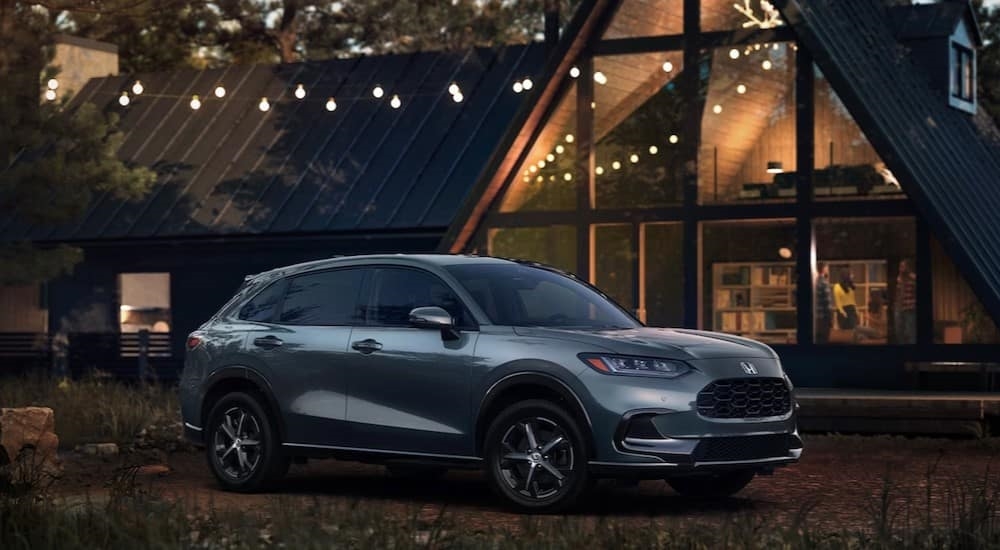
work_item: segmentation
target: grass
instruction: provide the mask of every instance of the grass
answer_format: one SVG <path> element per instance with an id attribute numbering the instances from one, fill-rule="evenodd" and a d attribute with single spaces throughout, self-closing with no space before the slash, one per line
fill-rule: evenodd
<path id="1" fill-rule="evenodd" d="M 71 448 L 84 443 L 113 442 L 121 445 L 129 445 L 141 430 L 178 422 L 180 415 L 176 392 L 161 385 L 129 384 L 94 376 L 79 380 L 61 381 L 42 375 L 30 375 L 19 377 L 0 377 L 0 407 L 42 406 L 52 408 L 55 413 L 55 430 L 60 439 L 60 448 Z"/>

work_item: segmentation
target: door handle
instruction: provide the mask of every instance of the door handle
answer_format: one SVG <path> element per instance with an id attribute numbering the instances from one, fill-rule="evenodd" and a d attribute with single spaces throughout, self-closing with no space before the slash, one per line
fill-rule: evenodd
<path id="1" fill-rule="evenodd" d="M 261 347 L 266 349 L 270 349 L 282 346 L 284 341 L 272 335 L 263 337 L 259 337 L 253 340 L 253 344 L 258 347 Z"/>
<path id="2" fill-rule="evenodd" d="M 370 338 L 365 340 L 357 341 L 352 343 L 352 348 L 364 354 L 369 354 L 375 351 L 381 350 L 383 346 L 380 342 Z"/>

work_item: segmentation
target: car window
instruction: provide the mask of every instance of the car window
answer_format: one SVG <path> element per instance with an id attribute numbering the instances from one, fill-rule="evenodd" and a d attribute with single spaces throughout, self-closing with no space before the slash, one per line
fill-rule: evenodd
<path id="1" fill-rule="evenodd" d="M 372 297 L 371 309 L 368 313 L 369 324 L 384 326 L 409 326 L 409 312 L 416 307 L 435 306 L 445 309 L 455 320 L 455 326 L 461 328 L 471 328 L 471 317 L 455 294 L 443 281 L 429 273 L 413 269 L 382 268 L 377 271 Z"/>
<path id="2" fill-rule="evenodd" d="M 459 264 L 446 267 L 493 322 L 499 325 L 597 329 L 618 328 L 633 328 L 641 325 L 625 311 L 591 287 L 577 280 L 550 269 L 512 263 L 491 264 Z"/>
<path id="3" fill-rule="evenodd" d="M 363 278 L 363 269 L 342 269 L 304 274 L 291 278 L 286 291 L 279 322 L 284 324 L 305 325 L 347 325 L 356 324 L 361 321 L 358 298 Z"/>
<path id="4" fill-rule="evenodd" d="M 244 305 L 240 309 L 238 313 L 238 319 L 242 320 L 260 322 L 268 322 L 272 321 L 278 305 L 282 297 L 285 285 L 285 280 L 280 280 L 270 285 L 260 292 L 251 300 Z"/>

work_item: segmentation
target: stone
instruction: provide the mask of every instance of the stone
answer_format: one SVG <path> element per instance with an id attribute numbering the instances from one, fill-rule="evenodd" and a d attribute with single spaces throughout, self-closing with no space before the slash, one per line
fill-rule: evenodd
<path id="1" fill-rule="evenodd" d="M 117 444 L 113 443 L 92 443 L 79 446 L 77 449 L 84 454 L 98 456 L 113 456 L 118 455 L 119 451 Z"/>
<path id="2" fill-rule="evenodd" d="M 161 464 L 153 464 L 147 465 L 138 468 L 137 473 L 136 471 L 137 476 L 155 476 L 162 477 L 170 474 L 171 470 L 168 466 Z"/>
<path id="3" fill-rule="evenodd" d="M 0 467 L 11 467 L 8 471 L 17 482 L 40 481 L 42 476 L 58 476 L 61 472 L 58 450 L 59 441 L 54 429 L 54 414 L 52 409 L 44 407 L 27 407 L 23 408 L 0 408 Z"/>

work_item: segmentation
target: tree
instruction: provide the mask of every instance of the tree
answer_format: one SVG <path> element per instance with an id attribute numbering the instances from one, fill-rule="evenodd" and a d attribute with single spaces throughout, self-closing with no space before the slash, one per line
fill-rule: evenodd
<path id="1" fill-rule="evenodd" d="M 51 226 L 76 220 L 87 207 L 93 194 L 105 192 L 127 198 L 143 195 L 155 177 L 147 168 L 125 166 L 116 156 L 121 136 L 115 129 L 116 117 L 101 112 L 90 103 L 69 109 L 67 101 L 42 103 L 40 95 L 43 83 L 55 73 L 46 67 L 51 59 L 50 38 L 55 27 L 54 18 L 43 4 L 22 2 L 18 0 L 0 0 L 0 119 L 3 123 L 0 133 L 0 218 L 7 223 Z M 70 246 L 38 247 L 28 243 L 1 242 L 0 247 L 0 284 L 25 283 L 49 279 L 67 271 L 83 256 L 80 250 Z M 54 7 L 98 12 L 97 3 L 81 0 L 67 1 Z"/>
<path id="2" fill-rule="evenodd" d="M 978 88 L 977 92 L 978 102 L 999 127 L 1000 125 L 1000 9 L 996 6 L 984 6 L 982 0 L 975 0 L 977 17 L 984 40 L 984 45 L 977 54 Z"/>

